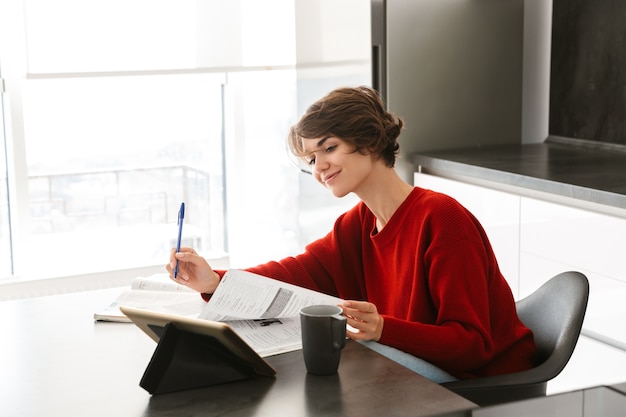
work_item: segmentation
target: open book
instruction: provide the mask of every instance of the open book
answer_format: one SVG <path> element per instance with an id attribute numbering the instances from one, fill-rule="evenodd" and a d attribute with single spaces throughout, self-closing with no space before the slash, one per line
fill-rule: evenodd
<path id="1" fill-rule="evenodd" d="M 318 304 L 336 305 L 342 303 L 341 299 L 245 271 L 233 269 L 226 272 L 208 303 L 204 302 L 198 293 L 175 290 L 156 291 L 137 289 L 123 294 L 113 303 L 119 306 L 141 308 L 208 320 L 225 322 L 255 351 L 262 357 L 301 349 L 301 340 L 299 311 L 304 306 Z M 152 299 L 145 298 L 143 307 L 139 299 L 142 291 L 152 291 Z M 194 297 L 187 302 L 178 303 L 190 294 Z M 174 302 L 169 298 L 182 296 Z"/>
<path id="2" fill-rule="evenodd" d="M 119 308 L 122 305 L 130 307 L 142 308 L 172 313 L 180 315 L 197 317 L 206 304 L 196 292 L 171 280 L 167 274 L 157 274 L 147 277 L 138 277 L 133 280 L 129 289 L 125 290 L 109 305 L 94 314 L 94 320 L 99 321 L 124 322 L 131 323 L 131 320 L 122 313 Z"/>

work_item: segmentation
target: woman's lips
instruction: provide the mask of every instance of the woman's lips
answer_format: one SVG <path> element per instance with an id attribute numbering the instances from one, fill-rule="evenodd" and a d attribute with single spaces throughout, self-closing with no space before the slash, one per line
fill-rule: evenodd
<path id="1" fill-rule="evenodd" d="M 328 176 L 326 176 L 323 178 L 323 182 L 328 185 L 338 174 L 340 172 L 336 172 Z"/>

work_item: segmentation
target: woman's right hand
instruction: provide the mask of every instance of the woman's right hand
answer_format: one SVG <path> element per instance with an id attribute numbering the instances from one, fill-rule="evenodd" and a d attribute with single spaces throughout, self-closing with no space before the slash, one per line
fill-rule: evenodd
<path id="1" fill-rule="evenodd" d="M 178 253 L 174 247 L 170 253 L 170 262 L 166 265 L 166 269 L 170 274 L 171 279 L 180 284 L 202 293 L 212 294 L 215 290 L 220 280 L 220 276 L 213 270 L 204 257 L 200 256 L 193 248 L 187 247 L 182 247 Z M 178 268 L 177 277 L 174 279 L 174 271 L 178 260 Z"/>

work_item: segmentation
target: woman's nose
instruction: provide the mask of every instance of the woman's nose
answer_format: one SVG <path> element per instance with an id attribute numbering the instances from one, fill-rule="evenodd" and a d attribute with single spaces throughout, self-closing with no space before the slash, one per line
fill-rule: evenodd
<path id="1" fill-rule="evenodd" d="M 320 156 L 321 157 L 316 157 L 313 169 L 316 173 L 320 173 L 327 169 L 329 165 L 325 158 Z"/>

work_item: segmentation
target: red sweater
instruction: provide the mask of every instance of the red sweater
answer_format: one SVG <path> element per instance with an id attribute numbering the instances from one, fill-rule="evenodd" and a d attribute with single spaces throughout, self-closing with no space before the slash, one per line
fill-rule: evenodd
<path id="1" fill-rule="evenodd" d="M 525 370 L 532 367 L 532 357 L 536 349 L 531 331 L 518 320 L 511 290 L 501 273 L 487 236 L 476 218 L 455 200 L 445 195 L 416 187 L 395 213 L 381 232 L 377 234 L 374 214 L 362 203 L 340 216 L 329 234 L 307 246 L 303 254 L 248 269 L 249 271 L 347 299 L 366 300 L 373 303 L 384 318 L 384 327 L 380 342 L 429 361 L 461 379 Z"/>

